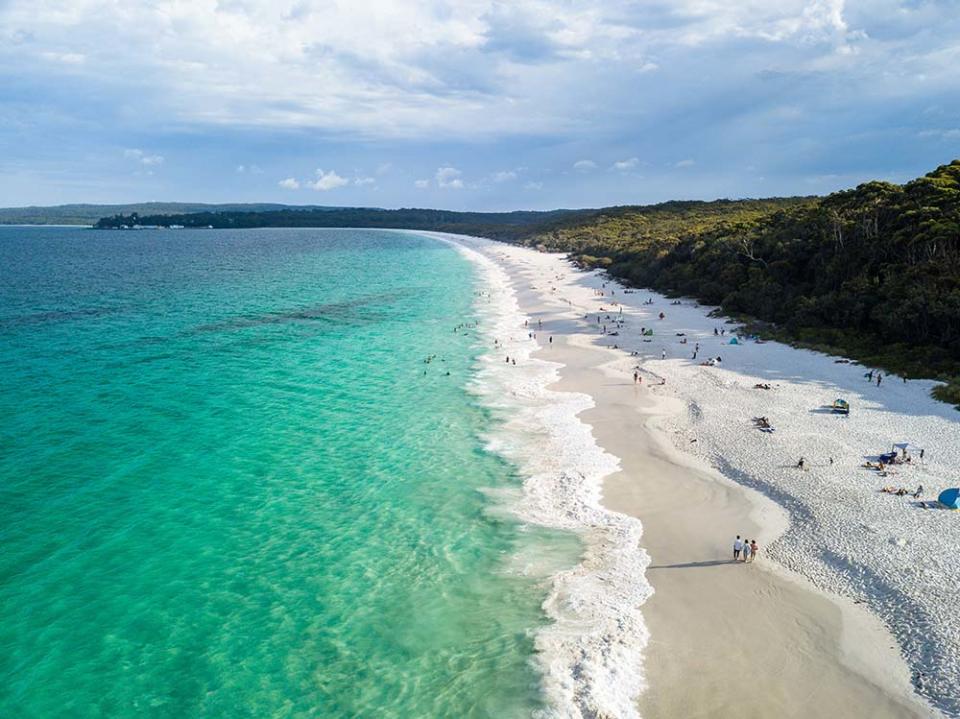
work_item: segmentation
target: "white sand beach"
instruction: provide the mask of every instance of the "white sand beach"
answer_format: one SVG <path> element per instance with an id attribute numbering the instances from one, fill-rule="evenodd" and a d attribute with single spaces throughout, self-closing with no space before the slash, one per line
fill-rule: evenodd
<path id="1" fill-rule="evenodd" d="M 603 502 L 609 509 L 642 520 L 640 544 L 651 560 L 639 584 L 651 583 L 654 593 L 639 608 L 650 637 L 636 671 L 646 685 L 639 698 L 639 714 L 645 717 L 955 716 L 960 709 L 960 566 L 960 513 L 922 507 L 916 500 L 880 493 L 882 486 L 924 487 L 924 500 L 957 483 L 960 464 L 960 412 L 929 397 L 930 382 L 887 377 L 879 388 L 863 377 L 868 368 L 772 342 L 729 344 L 736 328 L 687 299 L 680 304 L 643 289 L 628 293 L 600 273 L 578 271 L 563 256 L 468 238 L 456 240 L 494 259 L 509 275 L 522 311 L 543 325 L 535 330 L 540 349 L 531 357 L 560 364 L 559 382 L 550 389 L 589 395 L 594 406 L 579 413 L 601 448 L 619 460 L 619 469 L 603 479 Z M 925 448 L 924 460 L 893 467 L 885 478 L 863 467 L 864 459 L 890 450 L 895 441 Z M 737 534 L 759 541 L 760 557 L 750 565 L 732 562 L 732 541 Z M 851 402 L 850 416 L 839 416 L 823 408 L 839 396 Z M 751 420 L 766 416 L 775 431 L 762 433 Z M 703 367 L 702 360 L 719 357 L 721 362 Z M 804 456 L 805 470 L 794 466 Z"/>

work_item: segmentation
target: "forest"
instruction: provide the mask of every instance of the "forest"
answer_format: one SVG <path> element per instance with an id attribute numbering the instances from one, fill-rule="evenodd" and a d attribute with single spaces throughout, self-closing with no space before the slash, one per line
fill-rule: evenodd
<path id="1" fill-rule="evenodd" d="M 653 205 L 545 212 L 467 213 L 418 209 L 389 210 L 348 208 L 144 216 L 122 214 L 100 220 L 98 228 L 137 224 L 183 225 L 187 227 L 388 227 L 472 234 L 567 253 L 582 266 L 603 269 L 629 285 L 654 289 L 675 296 L 689 296 L 749 324 L 753 332 L 803 346 L 848 356 L 867 364 L 913 378 L 937 378 L 947 383 L 935 392 L 938 398 L 960 405 L 960 159 L 902 185 L 874 181 L 826 196 L 756 200 L 678 201 Z"/>
<path id="2" fill-rule="evenodd" d="M 874 181 L 820 198 L 797 198 L 765 208 L 763 203 L 734 203 L 727 207 L 681 203 L 609 213 L 570 227 L 560 227 L 523 239 L 528 243 L 572 253 L 582 266 L 601 267 L 629 284 L 694 298 L 750 323 L 760 334 L 816 349 L 847 355 L 871 365 L 914 378 L 938 378 L 948 383 L 934 393 L 941 399 L 960 405 L 960 159 L 903 185 Z"/>

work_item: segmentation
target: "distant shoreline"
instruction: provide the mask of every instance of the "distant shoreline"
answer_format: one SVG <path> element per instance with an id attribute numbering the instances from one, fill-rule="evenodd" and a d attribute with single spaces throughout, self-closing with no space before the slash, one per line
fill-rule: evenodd
<path id="1" fill-rule="evenodd" d="M 0 223 L 0 227 L 42 227 L 65 228 L 77 228 L 82 229 L 95 227 L 91 224 L 58 223 L 57 223 Z"/>

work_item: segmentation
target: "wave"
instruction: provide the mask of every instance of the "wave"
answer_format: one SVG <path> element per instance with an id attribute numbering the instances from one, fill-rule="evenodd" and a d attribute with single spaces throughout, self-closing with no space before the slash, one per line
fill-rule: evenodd
<path id="1" fill-rule="evenodd" d="M 544 527 L 575 532 L 584 547 L 579 565 L 553 573 L 543 609 L 551 621 L 535 635 L 536 662 L 541 675 L 546 706 L 537 717 L 555 719 L 577 719 L 599 717 L 639 717 L 635 701 L 645 687 L 641 661 L 649 636 L 639 608 L 654 593 L 644 574 L 650 558 L 639 545 L 643 527 L 638 519 L 608 510 L 601 503 L 603 478 L 619 469 L 619 460 L 598 446 L 589 427 L 577 415 L 594 405 L 592 398 L 583 393 L 553 391 L 547 388 L 558 380 L 561 364 L 531 357 L 539 346 L 528 335 L 524 316 L 507 272 L 483 252 L 480 239 L 429 233 L 456 246 L 477 268 L 483 288 L 476 301 L 482 335 L 499 348 L 482 356 L 470 389 L 499 420 L 486 440 L 488 449 L 501 455 L 518 468 L 524 480 L 522 493 L 515 500 L 514 513 L 523 521 Z M 504 361 L 505 355 L 517 361 L 516 365 Z"/>

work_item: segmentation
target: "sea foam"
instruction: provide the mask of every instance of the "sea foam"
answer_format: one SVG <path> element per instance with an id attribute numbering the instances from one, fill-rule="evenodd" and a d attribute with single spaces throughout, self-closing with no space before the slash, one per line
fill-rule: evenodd
<path id="1" fill-rule="evenodd" d="M 502 455 L 518 468 L 525 481 L 513 511 L 523 522 L 577 533 L 584 547 L 580 564 L 551 574 L 549 593 L 542 607 L 551 621 L 535 635 L 536 662 L 541 673 L 546 707 L 540 716 L 576 719 L 584 717 L 639 717 L 635 701 L 645 686 L 641 657 L 649 636 L 639 608 L 654 593 L 644 574 L 650 558 L 639 544 L 643 527 L 638 519 L 608 510 L 601 503 L 602 479 L 620 468 L 618 459 L 597 446 L 590 427 L 577 416 L 594 405 L 591 397 L 581 393 L 553 391 L 547 388 L 559 380 L 560 364 L 530 356 L 539 347 L 524 325 L 525 317 L 506 270 L 476 247 L 477 239 L 436 234 L 436 238 L 450 241 L 476 264 L 483 289 L 476 300 L 481 330 L 492 346 L 497 339 L 500 346 L 481 357 L 479 369 L 470 388 L 500 421 L 487 439 L 488 449 Z M 507 356 L 517 361 L 517 365 L 504 361 Z"/>

